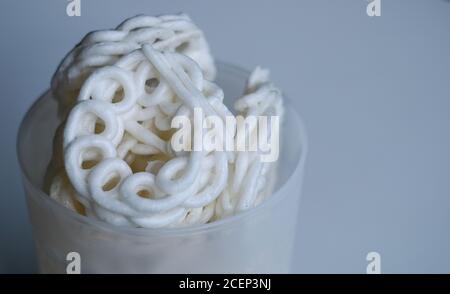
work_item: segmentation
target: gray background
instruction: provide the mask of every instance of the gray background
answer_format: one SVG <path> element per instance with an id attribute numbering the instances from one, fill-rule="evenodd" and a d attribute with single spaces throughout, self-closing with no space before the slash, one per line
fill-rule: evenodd
<path id="1" fill-rule="evenodd" d="M 139 13 L 154 14 L 187 12 L 205 32 L 216 58 L 250 68 L 260 64 L 270 68 L 274 80 L 295 102 L 307 125 L 310 143 L 295 260 L 297 273 L 364 273 L 366 266 L 365 256 L 370 251 L 378 251 L 382 258 L 382 271 L 387 273 L 410 272 L 450 272 L 450 29 L 450 2 L 442 0 L 382 0 L 382 16 L 370 18 L 366 14 L 367 0 L 327 1 L 241 1 L 140 1 L 82 0 L 82 16 L 70 18 L 65 13 L 66 0 L 36 1 L 1 0 L 0 5 L 0 80 L 2 105 L 0 111 L 1 141 L 0 272 L 34 272 L 35 268 L 32 240 L 15 152 L 15 139 L 19 121 L 32 101 L 48 87 L 50 78 L 60 59 L 85 33 L 94 29 L 115 27 L 122 19 Z"/>

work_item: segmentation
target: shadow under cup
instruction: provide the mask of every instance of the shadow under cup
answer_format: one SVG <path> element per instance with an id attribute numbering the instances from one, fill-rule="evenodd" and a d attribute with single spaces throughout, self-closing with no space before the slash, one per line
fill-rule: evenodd
<path id="1" fill-rule="evenodd" d="M 40 273 L 66 273 L 66 268 L 69 263 L 66 259 L 69 252 L 76 252 L 80 254 L 81 264 L 81 273 L 289 273 L 291 269 L 298 215 L 299 203 L 307 144 L 303 124 L 289 101 L 285 98 L 285 116 L 281 128 L 281 146 L 278 166 L 275 192 L 259 206 L 243 213 L 207 224 L 184 228 L 147 229 L 139 228 L 121 228 L 76 214 L 59 204 L 42 191 L 43 179 L 51 156 L 53 135 L 60 122 L 57 116 L 57 105 L 49 91 L 40 97 L 27 113 L 20 128 L 18 139 L 18 155 L 21 166 L 27 201 L 35 241 Z M 229 105 L 243 93 L 249 72 L 230 65 L 219 63 L 217 82 L 226 94 L 225 103 Z"/>

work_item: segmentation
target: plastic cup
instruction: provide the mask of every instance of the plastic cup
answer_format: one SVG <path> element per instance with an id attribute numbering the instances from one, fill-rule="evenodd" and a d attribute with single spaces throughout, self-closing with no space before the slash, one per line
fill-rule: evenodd
<path id="1" fill-rule="evenodd" d="M 78 252 L 81 260 L 81 273 L 289 273 L 292 265 L 303 173 L 307 147 L 306 135 L 301 121 L 289 100 L 285 98 L 285 117 L 281 130 L 281 146 L 278 166 L 275 192 L 260 205 L 240 214 L 207 224 L 184 228 L 152 229 L 116 227 L 75 213 L 50 198 L 42 189 L 45 172 L 52 153 L 52 139 L 55 131 L 60 122 L 57 116 L 57 105 L 49 90 L 39 98 L 30 109 L 23 120 L 18 137 L 18 155 L 21 167 L 27 202 L 35 243 L 40 273 L 66 273 L 68 252 Z M 223 88 L 226 95 L 226 103 L 231 104 L 243 91 L 249 73 L 235 66 L 219 63 L 217 83 Z"/>

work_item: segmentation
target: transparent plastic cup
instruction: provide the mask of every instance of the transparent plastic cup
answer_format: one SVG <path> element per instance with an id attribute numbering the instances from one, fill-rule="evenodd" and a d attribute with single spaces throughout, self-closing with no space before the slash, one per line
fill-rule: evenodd
<path id="1" fill-rule="evenodd" d="M 281 130 L 281 147 L 277 173 L 275 192 L 260 205 L 255 208 L 237 215 L 204 225 L 184 228 L 157 229 L 127 228 L 117 227 L 79 215 L 64 207 L 53 200 L 42 190 L 44 175 L 51 156 L 53 135 L 60 121 L 57 116 L 57 105 L 50 92 L 46 92 L 35 102 L 26 115 L 21 125 L 18 137 L 18 154 L 22 172 L 28 208 L 35 242 L 40 273 L 66 273 L 68 252 L 77 252 L 81 256 L 81 273 L 289 273 L 291 269 L 302 184 L 303 173 L 307 147 L 306 136 L 302 122 L 289 101 L 285 98 L 285 117 Z M 235 66 L 219 63 L 217 83 L 223 88 L 227 99 L 226 103 L 231 104 L 243 91 L 249 73 Z"/>

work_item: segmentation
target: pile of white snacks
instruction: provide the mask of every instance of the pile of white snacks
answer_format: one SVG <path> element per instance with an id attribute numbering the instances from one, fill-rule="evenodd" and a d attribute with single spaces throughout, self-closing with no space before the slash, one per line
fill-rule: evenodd
<path id="1" fill-rule="evenodd" d="M 167 15 L 158 17 L 136 16 L 125 21 L 115 29 L 90 32 L 62 61 L 52 80 L 52 91 L 58 102 L 62 123 L 55 134 L 53 156 L 47 172 L 47 189 L 51 197 L 63 205 L 82 214 L 114 225 L 149 228 L 190 226 L 215 221 L 256 206 L 273 192 L 275 163 L 262 162 L 257 152 L 201 151 L 175 152 L 170 144 L 174 129 L 170 127 L 174 116 L 182 114 L 192 118 L 193 108 L 200 107 L 206 115 L 216 115 L 222 118 L 233 115 L 282 115 L 283 109 L 281 92 L 270 83 L 268 71 L 258 68 L 250 75 L 244 95 L 235 102 L 235 114 L 223 104 L 224 93 L 213 81 L 217 72 L 203 33 L 186 15 Z"/>

